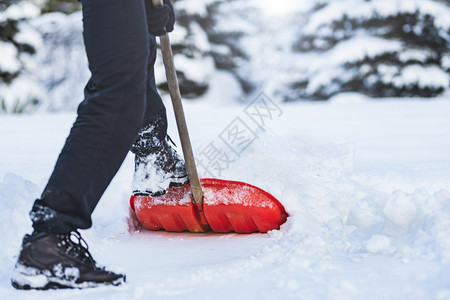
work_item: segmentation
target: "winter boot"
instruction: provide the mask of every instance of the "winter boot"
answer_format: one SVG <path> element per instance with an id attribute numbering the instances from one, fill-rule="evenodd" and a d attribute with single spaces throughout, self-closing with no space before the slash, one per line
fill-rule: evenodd
<path id="1" fill-rule="evenodd" d="M 75 231 L 67 234 L 48 234 L 36 233 L 24 236 L 22 247 L 12 275 L 12 285 L 18 289 L 37 289 L 42 290 L 49 289 L 72 288 L 83 288 L 110 285 L 116 286 L 125 282 L 125 276 L 108 271 L 97 265 L 88 250 L 86 242 L 82 239 L 79 233 Z"/>
<path id="2" fill-rule="evenodd" d="M 163 140 L 158 146 L 153 149 L 150 154 L 143 156 L 135 155 L 135 170 L 132 187 L 134 196 L 159 196 L 165 194 L 170 187 L 176 187 L 184 185 L 189 182 L 188 174 L 184 162 L 174 149 L 170 146 L 166 140 Z M 167 139 L 171 141 L 169 137 Z"/>

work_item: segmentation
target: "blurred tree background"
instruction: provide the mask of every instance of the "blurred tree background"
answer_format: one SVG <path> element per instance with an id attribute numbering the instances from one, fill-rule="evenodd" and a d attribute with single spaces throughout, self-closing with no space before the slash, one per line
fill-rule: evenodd
<path id="1" fill-rule="evenodd" d="M 42 10 L 42 13 L 55 12 L 62 12 L 68 14 L 75 12 L 81 9 L 81 5 L 79 1 L 75 0 L 42 0 L 38 2 Z"/>
<path id="2" fill-rule="evenodd" d="M 316 70 L 314 75 L 310 73 L 303 77 L 293 79 L 289 86 L 295 91 L 287 97 L 290 101 L 302 97 L 313 99 L 327 99 L 334 94 L 347 91 L 360 92 L 372 97 L 432 97 L 443 94 L 449 87 L 450 57 L 449 51 L 450 41 L 450 12 L 448 0 L 428 1 L 361 1 L 356 6 L 354 1 L 337 0 L 320 3 L 309 12 L 310 17 L 304 26 L 298 30 L 298 38 L 292 49 L 299 53 L 318 53 L 329 58 L 329 65 Z"/>
<path id="3" fill-rule="evenodd" d="M 174 0 L 177 17 L 176 29 L 171 36 L 181 91 L 184 99 L 193 99 L 222 97 L 225 101 L 239 101 L 256 93 L 263 91 L 277 101 L 325 100 L 341 92 L 357 92 L 373 97 L 430 97 L 449 95 L 450 61 L 450 0 L 320 0 L 302 1 L 288 0 L 278 3 L 266 0 Z M 83 87 L 89 77 L 82 39 L 81 5 L 75 0 L 0 0 L 0 112 L 19 112 L 75 110 L 83 95 Z M 162 62 L 158 61 L 156 68 L 157 84 L 162 91 L 167 90 Z"/>

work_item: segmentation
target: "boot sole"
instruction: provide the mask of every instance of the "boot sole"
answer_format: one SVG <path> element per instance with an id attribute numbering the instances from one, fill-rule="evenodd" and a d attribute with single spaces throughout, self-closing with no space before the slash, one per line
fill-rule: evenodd
<path id="1" fill-rule="evenodd" d="M 73 281 L 65 280 L 57 277 L 44 275 L 40 270 L 23 266 L 23 270 L 18 270 L 17 266 L 13 273 L 11 283 L 14 288 L 21 290 L 38 290 L 61 289 L 80 289 L 97 287 L 106 286 L 118 286 L 124 284 L 126 281 L 126 277 L 124 276 L 117 279 L 111 282 L 87 282 L 77 283 Z"/>
<path id="2" fill-rule="evenodd" d="M 125 280 L 120 280 L 120 282 L 104 283 L 87 282 L 85 283 L 79 284 L 75 284 L 67 285 L 55 282 L 49 282 L 44 286 L 37 287 L 28 285 L 28 284 L 23 285 L 13 281 L 11 283 L 13 287 L 19 290 L 41 290 L 64 289 L 77 289 L 92 288 L 104 286 L 119 286 L 123 284 Z"/>
<path id="3" fill-rule="evenodd" d="M 189 179 L 188 176 L 184 176 L 186 177 L 174 178 L 170 178 L 171 182 L 170 180 L 169 188 L 172 187 L 180 187 L 185 185 L 189 183 Z M 136 196 L 145 196 L 156 197 L 161 196 L 167 193 L 168 189 L 166 189 L 159 191 L 155 192 L 143 191 L 145 192 L 139 191 L 133 191 L 133 195 Z"/>

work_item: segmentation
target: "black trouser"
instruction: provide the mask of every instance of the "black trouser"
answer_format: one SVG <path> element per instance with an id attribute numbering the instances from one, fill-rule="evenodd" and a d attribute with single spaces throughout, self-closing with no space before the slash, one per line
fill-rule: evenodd
<path id="1" fill-rule="evenodd" d="M 84 35 L 86 51 L 92 76 L 85 89 L 85 98 L 78 108 L 78 116 L 65 143 L 49 181 L 40 199 L 36 201 L 30 214 L 35 231 L 42 232 L 64 233 L 72 230 L 89 228 L 92 224 L 91 215 L 101 196 L 118 170 L 133 143 L 137 139 L 136 144 L 150 148 L 165 138 L 167 131 L 166 111 L 156 88 L 153 67 L 156 56 L 156 45 L 155 38 L 148 34 L 144 0 L 82 0 Z M 139 130 L 143 130 L 147 133 L 138 135 Z"/>

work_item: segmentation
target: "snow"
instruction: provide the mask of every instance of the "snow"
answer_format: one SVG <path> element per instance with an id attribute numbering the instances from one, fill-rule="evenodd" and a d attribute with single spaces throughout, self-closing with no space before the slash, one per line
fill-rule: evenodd
<path id="1" fill-rule="evenodd" d="M 0 14 L 0 22 L 2 22 L 8 20 L 8 19 L 13 20 L 17 20 L 31 18 L 35 17 L 39 15 L 41 11 L 40 10 L 35 4 L 25 1 L 21 1 L 15 5 L 12 5 L 8 7 L 5 11 L 1 11 Z"/>
<path id="2" fill-rule="evenodd" d="M 386 28 L 353 31 L 348 28 L 331 33 L 333 20 L 341 20 L 343 14 L 360 19 L 369 19 L 375 15 L 382 17 L 395 16 L 402 12 L 420 12 L 418 25 L 404 25 L 404 32 L 422 30 L 425 14 L 429 13 L 433 17 L 441 38 L 448 40 L 448 5 L 438 1 L 415 0 L 409 1 L 388 0 L 364 1 L 359 0 L 321 1 L 271 1 L 251 0 L 245 1 L 185 0 L 174 3 L 180 15 L 187 13 L 195 16 L 186 24 L 178 24 L 169 36 L 178 50 L 183 43 L 183 54 L 176 51 L 175 62 L 178 71 L 183 73 L 187 80 L 184 84 L 191 80 L 201 87 L 191 94 L 190 98 L 212 87 L 219 71 L 212 57 L 220 64 L 230 67 L 228 73 L 235 77 L 234 83 L 227 79 L 227 84 L 244 83 L 245 89 L 238 88 L 234 98 L 220 97 L 218 101 L 239 101 L 252 86 L 256 91 L 263 90 L 270 96 L 280 100 L 297 100 L 301 96 L 306 98 L 327 97 L 343 89 L 347 89 L 350 82 L 366 77 L 360 87 L 368 93 L 380 94 L 375 88 L 378 84 L 391 86 L 394 91 L 384 93 L 391 96 L 395 91 L 403 95 L 412 93 L 414 88 L 421 90 L 422 95 L 442 91 L 448 95 L 450 58 L 445 53 L 441 57 L 430 49 L 424 51 L 419 44 L 413 48 L 403 40 L 380 38 Z M 27 72 L 46 92 L 39 97 L 44 109 L 52 111 L 74 111 L 83 96 L 83 89 L 90 75 L 88 68 L 82 37 L 82 17 L 80 12 L 67 15 L 60 13 L 49 13 L 39 16 L 28 2 L 21 1 L 0 13 L 0 18 L 31 18 L 19 23 L 20 32 L 14 36 L 15 41 L 32 45 L 37 49 L 36 55 L 20 54 L 12 45 L 0 43 L 0 69 Z M 327 51 L 316 51 L 296 52 L 302 36 L 307 38 L 300 44 L 306 47 L 309 34 L 315 45 L 322 44 Z M 155 71 L 158 85 L 165 83 L 164 69 L 159 59 Z M 21 100 L 21 92 L 16 89 L 9 92 L 8 107 Z M 328 50 L 328 34 L 332 34 L 340 41 Z M 376 62 L 361 65 L 364 58 L 373 58 Z M 211 13 L 212 20 L 208 20 L 207 4 Z M 387 54 L 390 58 L 383 64 L 381 60 Z M 210 27 L 201 29 L 208 22 L 212 22 Z M 356 85 L 350 84 L 350 89 L 357 89 Z M 6 90 L 7 85 L 3 85 L 2 91 Z M 235 54 L 241 52 L 242 58 Z M 22 10 L 17 8 L 28 7 Z"/>
<path id="3" fill-rule="evenodd" d="M 16 282 L 26 283 L 27 284 L 31 287 L 36 288 L 45 286 L 48 282 L 48 280 L 47 276 L 43 274 L 39 274 L 39 273 L 36 269 L 27 267 L 23 265 L 18 265 L 17 272 L 14 272 L 12 276 Z"/>
<path id="4" fill-rule="evenodd" d="M 177 163 L 175 169 L 178 170 L 168 174 L 167 168 L 161 167 L 172 163 L 167 159 L 168 154 L 163 155 L 159 155 L 159 153 L 151 153 L 148 155 L 141 158 L 135 166 L 135 170 L 132 185 L 132 190 L 134 193 L 147 194 L 155 194 L 167 190 L 171 182 L 176 183 L 183 183 L 187 181 L 187 173 L 181 162 Z M 180 161 L 182 160 L 174 149 L 170 149 L 174 158 Z M 176 181 L 172 178 L 177 177 Z M 148 129 L 152 131 L 152 128 Z"/>
<path id="5" fill-rule="evenodd" d="M 195 47 L 201 51 L 206 52 L 210 51 L 211 46 L 209 42 L 208 38 L 206 34 L 203 30 L 197 23 L 194 23 L 190 25 L 190 29 L 192 32 L 191 39 L 191 43 L 196 46 Z"/>
<path id="6" fill-rule="evenodd" d="M 336 78 L 343 78 L 346 76 L 352 75 L 349 71 L 338 67 L 348 62 L 355 62 L 366 57 L 372 58 L 386 52 L 398 52 L 403 47 L 399 41 L 387 41 L 380 38 L 367 36 L 359 36 L 340 43 L 333 48 L 323 53 L 310 55 L 306 61 L 310 62 L 307 67 L 312 74 L 311 78 L 306 90 L 310 93 L 313 93 L 321 87 L 331 86 L 331 82 Z M 394 67 L 394 74 L 398 69 Z M 327 56 L 327 60 L 323 58 Z M 386 73 L 381 71 L 380 71 L 380 73 Z"/>
<path id="7" fill-rule="evenodd" d="M 181 66 L 176 70 L 183 72 L 188 78 L 197 82 L 202 83 L 207 82 L 207 78 L 215 71 L 214 62 L 212 58 L 210 57 L 191 59 L 185 56 L 178 55 L 174 57 L 174 62 L 177 66 Z"/>
<path id="8" fill-rule="evenodd" d="M 2 54 L 0 57 L 0 69 L 7 72 L 12 73 L 18 72 L 20 69 L 21 64 L 20 63 L 17 59 L 18 52 L 15 46 L 11 44 L 4 42 L 0 41 L 0 50 Z"/>
<path id="9" fill-rule="evenodd" d="M 435 55 L 429 51 L 423 50 L 412 49 L 408 49 L 408 50 L 398 53 L 398 54 L 400 61 L 405 62 L 410 61 L 408 60 L 413 60 L 425 63 L 427 59 L 434 58 Z"/>
<path id="10" fill-rule="evenodd" d="M 74 113 L 42 113 L 18 116 L 0 115 L 0 239 L 5 242 L 0 251 L 0 299 L 35 299 L 42 296 L 51 299 L 162 299 L 450 299 L 450 127 L 448 95 L 437 99 L 372 99 L 356 93 L 337 94 L 325 103 L 281 103 L 276 93 L 285 88 L 293 77 L 311 76 L 309 89 L 329 88 L 331 79 L 352 75 L 338 67 L 343 63 L 391 51 L 399 54 L 401 61 L 416 60 L 420 63 L 428 60 L 430 53 L 413 49 L 405 50 L 400 42 L 383 40 L 361 34 L 322 53 L 295 54 L 291 48 L 301 27 L 303 33 L 329 30 L 322 26 L 346 15 L 367 18 L 376 13 L 384 16 L 403 12 L 414 12 L 417 8 L 434 16 L 438 28 L 449 28 L 448 8 L 444 4 L 423 0 L 334 1 L 314 15 L 305 28 L 301 14 L 313 8 L 319 1 L 233 1 L 220 7 L 222 17 L 214 29 L 226 32 L 237 30 L 249 34 L 242 40 L 251 62 L 241 65 L 241 72 L 272 98 L 269 104 L 278 113 L 270 115 L 262 127 L 249 113 L 254 96 L 244 99 L 236 78 L 228 72 L 217 71 L 209 58 L 192 60 L 179 55 L 175 57 L 177 69 L 197 80 L 210 83 L 208 92 L 194 102 L 185 102 L 187 119 L 196 158 L 200 157 L 207 147 L 215 145 L 222 156 L 230 158 L 218 177 L 247 182 L 271 192 L 283 205 L 291 216 L 281 229 L 264 234 L 204 234 L 153 232 L 136 229 L 129 217 L 129 198 L 132 187 L 134 156 L 128 156 L 94 212 L 94 227 L 82 233 L 95 259 L 114 271 L 127 273 L 128 282 L 124 287 L 40 292 L 18 292 L 10 286 L 11 271 L 16 260 L 22 237 L 32 227 L 27 213 L 44 187 L 75 117 Z M 45 37 L 44 44 L 25 23 L 14 39 L 18 42 L 27 42 L 37 47 L 38 81 L 53 84 L 48 94 L 48 110 L 75 109 L 89 75 L 81 37 L 81 14 L 67 15 L 52 13 L 33 20 L 29 23 Z M 379 64 L 379 72 L 385 81 L 402 85 L 417 83 L 421 86 L 448 86 L 449 74 L 436 67 L 409 66 L 402 70 L 386 64 Z M 43 97 L 44 91 L 24 75 L 7 88 L 0 86 L 0 95 L 6 95 L 8 111 L 34 97 Z M 173 42 L 189 39 L 201 51 L 212 50 L 230 55 L 230 47 L 209 44 L 197 25 L 192 24 L 193 37 L 180 25 L 171 36 Z M 243 150 L 224 138 L 224 132 L 239 124 L 246 126 L 250 143 Z M 0 20 L 36 16 L 37 12 L 23 1 L 0 14 Z M 206 17 L 205 3 L 216 1 L 185 0 L 176 2 L 177 9 Z M 179 145 L 173 115 L 169 108 L 169 133 Z M 0 42 L 0 52 L 10 58 L 18 55 L 9 45 Z M 31 63 L 25 56 L 19 60 L 3 59 L 0 55 L 0 67 L 9 64 Z M 158 61 L 156 74 L 158 81 L 164 78 L 162 64 Z M 443 68 L 450 66 L 450 55 L 441 58 Z M 201 168 L 198 173 L 206 177 L 212 170 Z"/>
<path id="11" fill-rule="evenodd" d="M 365 77 L 361 90 L 364 86 L 375 87 L 379 83 L 394 86 L 397 91 L 417 85 L 421 90 L 432 89 L 447 90 L 449 86 L 448 73 L 445 68 L 449 63 L 445 55 L 441 59 L 441 72 L 427 68 L 418 72 L 416 67 L 403 72 L 405 66 L 416 63 L 424 67 L 435 64 L 430 62 L 439 58 L 434 51 L 413 48 L 403 40 L 384 37 L 392 28 L 368 25 L 371 29 L 355 28 L 349 23 L 339 23 L 345 28 L 333 29 L 334 22 L 343 21 L 344 15 L 359 22 L 375 18 L 386 19 L 404 13 L 419 13 L 418 25 L 404 27 L 405 32 L 410 31 L 424 30 L 424 19 L 428 13 L 434 19 L 434 23 L 443 39 L 447 39 L 449 9 L 447 4 L 437 1 L 415 0 L 410 1 L 384 0 L 363 1 L 357 0 L 332 0 L 328 1 L 292 1 L 288 4 L 284 2 L 250 1 L 254 7 L 262 10 L 250 18 L 260 30 L 244 38 L 242 42 L 243 47 L 250 58 L 248 63 L 239 69 L 242 78 L 246 79 L 250 78 L 257 87 L 265 90 L 268 95 L 295 101 L 301 96 L 309 98 L 321 97 L 330 96 L 342 89 L 346 83 L 350 85 L 353 80 Z M 385 63 L 394 67 L 378 73 L 374 69 L 385 59 L 384 55 L 396 57 L 394 63 L 387 58 Z M 364 58 L 374 59 L 375 63 L 361 66 Z M 295 45 L 301 45 L 301 51 L 296 52 Z M 353 63 L 361 68 L 348 66 Z M 308 50 L 309 46 L 317 50 Z M 431 86 L 425 85 L 432 81 Z"/>
<path id="12" fill-rule="evenodd" d="M 33 18 L 40 14 L 40 9 L 35 5 L 29 2 L 21 1 L 19 3 L 10 6 L 5 10 L 0 12 L 0 23 L 6 23 L 12 20 L 19 23 L 17 24 L 18 30 L 17 34 L 13 34 L 14 44 L 9 41 L 0 41 L 0 72 L 9 73 L 13 79 L 12 83 L 0 82 L 0 113 L 9 113 L 32 112 L 38 108 L 44 98 L 45 92 L 42 86 L 41 87 L 32 74 L 36 70 L 36 64 L 32 57 L 29 53 L 18 50 L 25 45 L 31 46 L 34 50 L 38 50 L 42 45 L 41 37 L 30 25 L 26 19 Z M 14 30 L 14 26 L 9 30 Z"/>
<path id="13" fill-rule="evenodd" d="M 380 253 L 381 254 L 389 254 L 394 253 L 395 249 L 391 244 L 391 238 L 381 235 L 373 235 L 365 244 L 365 248 L 369 253 L 376 254 Z"/>
<path id="14" fill-rule="evenodd" d="M 39 107 L 39 103 L 45 96 L 45 92 L 42 86 L 39 85 L 31 76 L 23 75 L 14 80 L 10 85 L 0 84 L 0 101 L 3 111 L 10 113 L 14 112 L 18 113 L 23 112 L 33 112 L 39 109 L 45 109 L 44 106 Z"/>
<path id="15" fill-rule="evenodd" d="M 68 15 L 56 12 L 45 14 L 29 22 L 42 37 L 43 43 L 42 47 L 39 47 L 34 59 L 38 71 L 33 74 L 36 79 L 46 90 L 46 96 L 45 101 L 47 110 L 75 110 L 80 102 L 84 97 L 83 90 L 90 76 L 82 35 L 82 13 L 78 12 Z"/>
<path id="16" fill-rule="evenodd" d="M 31 45 L 32 47 L 36 49 L 40 49 L 43 45 L 42 37 L 27 23 L 23 22 L 19 24 L 19 31 L 14 37 L 15 42 L 25 44 Z"/>
<path id="17" fill-rule="evenodd" d="M 398 52 L 401 48 L 401 44 L 399 41 L 391 40 L 386 40 L 379 38 L 375 37 L 363 36 L 359 36 L 347 41 L 344 41 L 340 43 L 330 51 L 330 62 L 337 65 L 349 61 L 349 62 L 361 60 L 365 57 L 372 58 L 385 52 Z M 324 61 L 321 65 L 327 65 Z"/>
<path id="18" fill-rule="evenodd" d="M 376 15 L 382 16 L 384 17 L 397 14 L 400 12 L 413 14 L 419 10 L 422 14 L 428 14 L 435 17 L 434 24 L 435 22 L 436 27 L 441 27 L 447 30 L 450 26 L 450 21 L 448 17 L 448 6 L 445 4 L 437 3 L 436 1 L 420 0 L 411 0 L 407 1 L 397 0 L 378 0 L 361 2 L 357 0 L 333 0 L 319 13 L 315 14 L 306 27 L 305 32 L 313 33 L 326 24 L 330 23 L 334 20 L 339 20 L 343 15 L 347 15 L 350 18 L 361 18 L 366 19 Z"/>
<path id="19" fill-rule="evenodd" d="M 398 86 L 404 85 L 413 84 L 417 83 L 420 87 L 431 86 L 439 87 L 440 86 L 449 86 L 450 82 L 450 77 L 448 73 L 435 66 L 424 67 L 419 65 L 411 65 L 404 68 L 401 72 L 400 76 L 396 77 L 391 81 Z"/>
<path id="20" fill-rule="evenodd" d="M 86 288 L 98 287 L 98 283 L 88 282 L 78 285 L 74 282 L 79 278 L 80 274 L 80 270 L 78 268 L 72 267 L 63 268 L 62 264 L 55 265 L 52 271 L 56 276 L 52 277 L 52 273 L 48 270 L 47 270 L 42 273 L 37 269 L 28 267 L 21 264 L 19 264 L 17 269 L 13 273 L 12 277 L 13 277 L 15 281 L 23 285 L 27 285 L 34 288 L 42 288 L 51 283 L 55 284 L 55 283 L 67 286 Z M 121 277 L 114 282 L 118 284 L 124 281 Z M 48 278 L 51 277 L 51 280 Z"/>
<path id="21" fill-rule="evenodd" d="M 194 15 L 196 14 L 200 16 L 206 16 L 208 13 L 206 8 L 209 4 L 214 2 L 216 0 L 184 0 L 186 1 L 178 2 L 174 3 L 176 11 L 177 10 L 178 10 L 186 12 L 186 14 L 190 14 Z"/>
<path id="22" fill-rule="evenodd" d="M 318 1 L 294 1 L 290 0 L 278 1 L 270 1 L 252 0 L 248 0 L 249 3 L 256 8 L 261 10 L 264 15 L 272 19 L 275 18 L 285 18 L 285 16 L 294 11 L 299 13 L 300 12 L 305 12 L 311 9 L 316 5 Z"/>
<path id="23" fill-rule="evenodd" d="M 131 153 L 127 158 L 94 212 L 92 229 L 82 232 L 95 259 L 113 270 L 127 274 L 127 283 L 124 287 L 40 292 L 15 291 L 10 285 L 10 278 L 23 234 L 29 232 L 31 223 L 27 215 L 35 198 L 39 197 L 75 117 L 72 113 L 1 116 L 0 121 L 0 235 L 4 244 L 0 251 L 0 299 L 33 299 L 44 296 L 49 299 L 149 299 L 450 299 L 450 157 L 450 121 L 448 117 L 450 102 L 446 98 L 424 100 L 400 99 L 374 100 L 354 93 L 335 96 L 330 102 L 276 104 L 282 113 L 272 115 L 261 131 L 246 112 L 248 107 L 214 100 L 219 94 L 210 93 L 203 100 L 185 103 L 186 114 L 196 157 L 212 141 L 218 141 L 221 133 L 239 116 L 256 134 L 256 138 L 222 173 L 222 178 L 248 182 L 270 192 L 284 205 L 290 216 L 280 230 L 262 234 L 202 234 L 135 231 L 129 219 L 129 201 L 134 163 Z M 169 108 L 169 135 L 176 137 L 173 113 Z M 232 151 L 224 143 L 218 144 L 223 152 L 231 155 Z M 227 86 L 214 88 L 217 93 L 226 91 Z"/>

